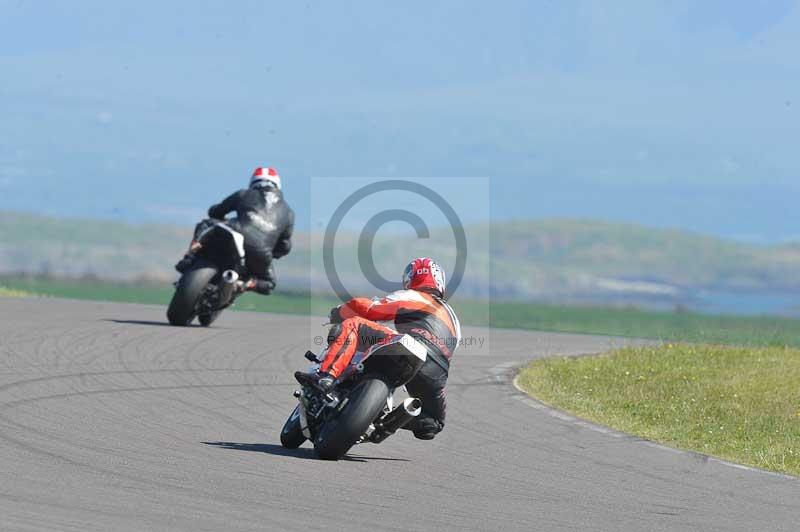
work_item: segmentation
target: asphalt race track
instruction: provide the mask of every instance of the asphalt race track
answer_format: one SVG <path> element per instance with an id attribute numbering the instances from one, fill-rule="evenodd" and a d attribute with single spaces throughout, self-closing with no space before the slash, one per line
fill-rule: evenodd
<path id="1" fill-rule="evenodd" d="M 162 307 L 58 300 L 0 298 L 0 530 L 83 531 L 436 530 L 770 531 L 800 531 L 800 480 L 736 467 L 695 454 L 673 451 L 563 416 L 527 399 L 510 385 L 514 367 L 534 357 L 596 352 L 625 342 L 590 336 L 465 329 L 465 336 L 485 337 L 485 346 L 466 347 L 456 356 L 449 389 L 449 413 L 446 430 L 433 442 L 420 442 L 404 431 L 380 445 L 357 446 L 347 461 L 325 462 L 315 460 L 309 447 L 289 452 L 279 446 L 278 432 L 294 405 L 292 371 L 307 366 L 301 354 L 313 346 L 322 319 L 229 312 L 212 329 L 165 327 Z"/>

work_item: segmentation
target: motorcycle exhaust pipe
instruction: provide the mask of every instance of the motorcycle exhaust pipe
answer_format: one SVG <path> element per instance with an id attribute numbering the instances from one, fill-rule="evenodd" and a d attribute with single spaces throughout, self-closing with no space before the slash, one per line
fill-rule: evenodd
<path id="1" fill-rule="evenodd" d="M 369 439 L 374 443 L 380 443 L 400 429 L 421 413 L 421 401 L 416 398 L 408 398 L 399 406 L 379 419 L 375 424 L 375 430 Z"/>
<path id="2" fill-rule="evenodd" d="M 239 275 L 233 270 L 226 270 L 222 275 L 223 284 L 219 288 L 220 292 L 220 296 L 219 300 L 222 305 L 227 305 L 230 301 L 236 288 L 236 284 L 239 280 Z"/>

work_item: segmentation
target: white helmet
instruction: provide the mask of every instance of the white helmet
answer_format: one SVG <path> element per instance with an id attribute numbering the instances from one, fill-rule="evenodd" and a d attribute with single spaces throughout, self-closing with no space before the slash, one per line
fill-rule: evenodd
<path id="1" fill-rule="evenodd" d="M 269 182 L 271 182 L 277 189 L 281 189 L 281 180 L 279 175 L 275 169 L 271 167 L 257 167 L 254 171 L 250 180 L 250 187 L 257 186 L 262 186 Z"/>

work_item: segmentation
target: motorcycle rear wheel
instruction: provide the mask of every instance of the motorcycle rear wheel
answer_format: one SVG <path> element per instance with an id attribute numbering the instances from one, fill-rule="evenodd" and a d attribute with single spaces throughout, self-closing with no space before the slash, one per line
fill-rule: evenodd
<path id="1" fill-rule="evenodd" d="M 177 326 L 189 326 L 196 315 L 195 311 L 198 301 L 209 282 L 218 274 L 217 268 L 208 263 L 202 262 L 197 264 L 189 271 L 184 274 L 179 281 L 167 311 L 167 317 L 170 324 Z"/>
<path id="2" fill-rule="evenodd" d="M 366 432 L 369 426 L 382 412 L 389 394 L 389 389 L 385 382 L 377 378 L 367 377 L 355 387 L 348 397 L 348 403 L 338 416 L 326 422 L 315 439 L 314 445 L 317 456 L 324 460 L 337 460 L 344 456 L 361 436 Z"/>

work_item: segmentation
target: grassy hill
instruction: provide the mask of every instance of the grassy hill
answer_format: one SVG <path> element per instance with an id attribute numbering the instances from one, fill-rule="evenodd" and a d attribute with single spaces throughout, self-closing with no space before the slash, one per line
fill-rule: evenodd
<path id="1" fill-rule="evenodd" d="M 702 287 L 738 290 L 797 290 L 800 285 L 800 246 L 758 246 L 681 231 L 648 228 L 642 226 L 586 220 L 550 220 L 534 222 L 515 222 L 491 226 L 491 248 L 499 264 L 527 263 L 546 270 L 564 272 L 568 278 L 584 274 L 618 281 L 663 284 L 678 287 Z"/>
<path id="2" fill-rule="evenodd" d="M 721 290 L 747 292 L 800 292 L 800 245 L 760 246 L 679 231 L 588 220 L 540 220 L 476 225 L 465 228 L 468 236 L 468 266 L 461 290 L 468 297 L 599 303 L 683 302 L 702 290 Z M 0 212 L 0 273 L 27 273 L 60 277 L 94 277 L 117 280 L 169 280 L 176 277 L 171 267 L 186 247 L 192 228 L 149 224 L 136 225 L 102 220 L 59 219 L 27 214 Z M 391 238 L 381 233 L 375 240 L 373 251 L 377 270 L 390 279 L 397 278 L 397 269 L 413 255 L 433 255 L 446 264 L 453 263 L 455 255 L 449 230 L 434 230 L 430 239 Z M 321 260 L 322 237 L 318 234 L 297 234 L 293 254 L 277 263 L 282 286 L 313 291 L 329 291 L 329 284 Z M 344 284 L 353 291 L 374 291 L 365 281 L 356 256 L 358 234 L 342 233 L 337 236 L 335 253 L 337 268 Z"/>

